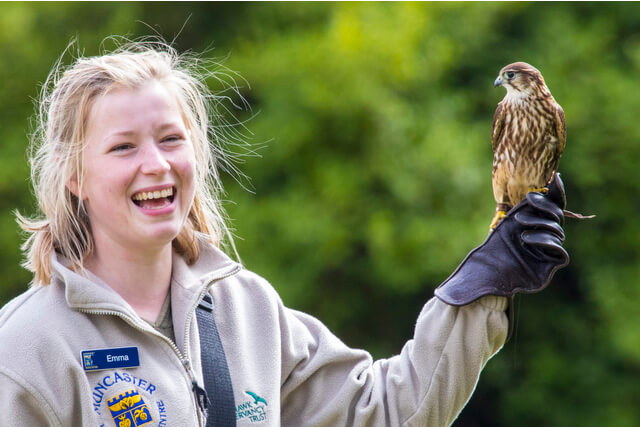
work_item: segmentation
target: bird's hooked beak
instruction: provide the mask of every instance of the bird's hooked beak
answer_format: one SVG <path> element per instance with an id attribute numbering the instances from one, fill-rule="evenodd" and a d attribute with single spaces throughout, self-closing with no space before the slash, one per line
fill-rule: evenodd
<path id="1" fill-rule="evenodd" d="M 501 76 L 498 76 L 494 82 L 494 87 L 496 87 L 501 86 L 503 82 Z"/>

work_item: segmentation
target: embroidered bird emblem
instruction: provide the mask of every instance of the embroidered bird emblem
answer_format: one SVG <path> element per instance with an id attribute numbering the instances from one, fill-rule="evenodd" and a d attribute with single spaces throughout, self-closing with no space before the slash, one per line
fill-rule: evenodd
<path id="1" fill-rule="evenodd" d="M 251 396 L 254 400 L 254 404 L 263 403 L 268 406 L 266 400 L 255 393 L 250 391 L 245 391 L 245 393 Z"/>

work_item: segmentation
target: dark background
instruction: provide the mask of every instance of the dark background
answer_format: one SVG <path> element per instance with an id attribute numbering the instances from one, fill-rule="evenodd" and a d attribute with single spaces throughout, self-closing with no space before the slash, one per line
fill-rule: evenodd
<path id="1" fill-rule="evenodd" d="M 35 213 L 26 155 L 35 99 L 48 72 L 73 37 L 85 55 L 98 54 L 101 41 L 111 34 L 138 36 L 160 34 L 180 50 L 204 51 L 241 75 L 236 81 L 253 109 L 233 112 L 247 127 L 239 129 L 262 157 L 242 157 L 241 169 L 251 180 L 225 176 L 227 206 L 242 262 L 271 281 L 288 306 L 316 315 L 350 346 L 365 348 L 378 358 L 396 354 L 411 335 L 420 308 L 469 251 L 484 240 L 494 208 L 490 179 L 492 157 L 490 135 L 493 111 L 505 92 L 492 84 L 502 66 L 522 59 L 540 69 L 567 118 L 568 143 L 560 166 L 572 211 L 598 215 L 594 221 L 566 221 L 567 247 L 573 260 L 543 293 L 519 298 L 516 336 L 488 364 L 473 397 L 454 426 L 640 426 L 640 277 L 639 249 L 640 107 L 640 5 L 632 3 L 33 3 L 4 3 L 0 15 L 0 198 L 0 305 L 27 288 L 31 276 L 19 266 L 21 237 L 13 212 Z"/>

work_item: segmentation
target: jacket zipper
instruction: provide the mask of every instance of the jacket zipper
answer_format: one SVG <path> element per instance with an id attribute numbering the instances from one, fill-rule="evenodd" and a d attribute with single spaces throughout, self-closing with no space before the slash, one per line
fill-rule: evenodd
<path id="1" fill-rule="evenodd" d="M 192 387 L 193 398 L 195 399 L 196 407 L 200 410 L 198 418 L 202 420 L 206 423 L 206 410 L 202 404 L 202 389 L 198 383 L 190 361 L 189 346 L 189 334 L 191 321 L 195 311 L 213 283 L 223 280 L 238 273 L 242 267 L 238 265 L 233 270 L 221 276 L 216 277 L 208 281 L 199 296 L 196 302 L 187 313 L 186 328 L 184 338 L 184 344 L 185 354 L 184 356 L 177 346 L 172 340 L 150 327 L 144 328 L 135 323 L 131 317 L 118 311 L 110 310 L 91 309 L 77 308 L 78 311 L 89 314 L 102 315 L 112 315 L 120 318 L 139 331 L 157 336 L 169 344 L 179 359 L 186 371 L 190 380 Z"/>
<path id="2" fill-rule="evenodd" d="M 243 268 L 239 265 L 237 265 L 236 268 L 222 276 L 217 277 L 206 282 L 206 285 L 201 292 L 195 304 L 191 308 L 188 312 L 187 317 L 186 328 L 184 338 L 184 348 L 188 360 L 190 358 L 189 349 L 189 336 L 191 321 L 194 314 L 198 306 L 202 301 L 204 297 L 213 283 L 223 280 L 236 274 Z"/>

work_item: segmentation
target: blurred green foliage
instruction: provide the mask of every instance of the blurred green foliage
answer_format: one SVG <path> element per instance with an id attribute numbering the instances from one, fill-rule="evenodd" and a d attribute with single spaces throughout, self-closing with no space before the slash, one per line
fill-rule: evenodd
<path id="1" fill-rule="evenodd" d="M 640 6 L 631 3 L 3 3 L 0 18 L 0 210 L 1 268 L 0 305 L 26 288 L 31 276 L 19 267 L 21 238 L 12 211 L 35 212 L 25 155 L 35 98 L 53 63 L 74 36 L 85 55 L 94 55 L 106 35 L 162 35 L 180 50 L 209 51 L 244 77 L 242 92 L 253 110 L 237 112 L 262 156 L 245 158 L 241 168 L 251 179 L 249 193 L 231 177 L 226 177 L 228 208 L 243 263 L 272 282 L 288 305 L 316 315 L 351 346 L 366 348 L 379 358 L 397 353 L 410 335 L 419 309 L 471 248 L 483 242 L 494 207 L 490 182 L 491 159 L 490 132 L 494 108 L 505 93 L 491 84 L 502 66 L 521 59 L 538 67 L 567 116 L 568 142 L 561 166 L 572 211 L 597 214 L 595 221 L 566 221 L 567 246 L 573 261 L 543 293 L 519 298 L 516 336 L 488 365 L 473 397 L 455 426 L 640 426 L 638 383 L 640 376 L 640 262 L 639 184 L 640 178 L 640 94 Z"/>

